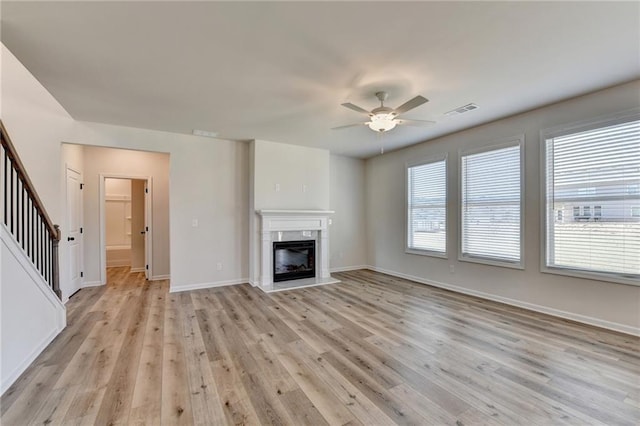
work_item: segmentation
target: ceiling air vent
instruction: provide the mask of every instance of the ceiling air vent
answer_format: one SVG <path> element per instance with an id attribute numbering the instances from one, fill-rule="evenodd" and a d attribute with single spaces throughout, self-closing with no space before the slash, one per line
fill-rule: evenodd
<path id="1" fill-rule="evenodd" d="M 216 132 L 207 131 L 203 130 L 194 129 L 193 131 L 193 135 L 206 137 L 215 138 L 217 137 L 218 133 Z"/>
<path id="2" fill-rule="evenodd" d="M 472 103 L 471 103 L 455 109 L 445 113 L 444 115 L 448 116 L 452 116 L 462 114 L 466 112 L 474 110 L 479 108 L 476 104 Z"/>

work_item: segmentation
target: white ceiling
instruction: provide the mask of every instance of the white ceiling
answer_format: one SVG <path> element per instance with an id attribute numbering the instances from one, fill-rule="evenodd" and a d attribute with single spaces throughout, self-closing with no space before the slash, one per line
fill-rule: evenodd
<path id="1" fill-rule="evenodd" d="M 387 151 L 640 77 L 640 3 L 584 2 L 250 2 L 2 2 L 2 41 L 76 119 L 184 133 L 197 129 L 215 131 L 225 139 L 259 139 L 326 148 L 337 154 L 365 157 L 377 154 L 382 143 Z M 395 107 L 419 93 L 431 101 L 406 114 L 406 118 L 438 121 L 432 128 L 399 127 L 380 138 L 365 126 L 332 132 L 332 127 L 361 121 L 362 116 L 339 105 L 347 100 L 368 109 L 378 106 L 373 93 L 381 89 L 389 92 L 388 106 Z M 473 101 L 481 108 L 454 118 L 442 114 Z"/>

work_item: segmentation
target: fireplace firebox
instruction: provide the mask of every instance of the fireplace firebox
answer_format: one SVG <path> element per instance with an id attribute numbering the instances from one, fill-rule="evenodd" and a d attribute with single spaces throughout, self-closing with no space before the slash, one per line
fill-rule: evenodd
<path id="1" fill-rule="evenodd" d="M 316 276 L 315 263 L 315 240 L 303 240 L 297 241 L 273 242 L 273 281 L 276 282 L 306 278 L 312 278 Z"/>

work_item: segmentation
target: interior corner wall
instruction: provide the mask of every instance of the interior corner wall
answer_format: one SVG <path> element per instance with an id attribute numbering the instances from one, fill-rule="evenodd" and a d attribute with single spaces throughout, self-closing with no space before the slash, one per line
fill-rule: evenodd
<path id="1" fill-rule="evenodd" d="M 335 155 L 330 156 L 330 209 L 336 212 L 331 216 L 330 237 L 330 270 L 335 271 L 355 269 L 367 266 L 365 190 L 365 160 Z"/>
<path id="2" fill-rule="evenodd" d="M 624 331 L 636 333 L 640 332 L 640 287 L 552 274 L 541 272 L 541 210 L 544 197 L 540 185 L 540 131 L 546 128 L 594 118 L 640 106 L 640 80 L 629 83 L 500 120 L 369 159 L 366 163 L 366 196 L 368 256 L 368 263 L 379 270 L 458 290 Z M 525 133 L 524 232 L 524 250 L 525 270 L 520 270 L 459 261 L 457 251 L 459 234 L 457 229 L 459 173 L 458 166 L 459 150 L 492 145 L 496 141 Z M 407 161 L 448 153 L 448 259 L 444 259 L 405 253 L 405 165 Z M 454 273 L 450 273 L 450 264 L 454 269 Z"/>
<path id="3" fill-rule="evenodd" d="M 85 229 L 83 245 L 85 281 L 91 283 L 99 283 L 101 271 L 100 226 L 99 218 L 100 214 L 100 174 L 142 177 L 152 177 L 152 221 L 151 225 L 152 245 L 152 261 L 150 278 L 159 277 L 167 277 L 170 273 L 170 251 L 169 236 L 170 232 L 169 217 L 170 195 L 169 191 L 170 155 L 161 153 L 91 146 L 85 146 L 84 150 L 83 199 L 83 224 Z"/>

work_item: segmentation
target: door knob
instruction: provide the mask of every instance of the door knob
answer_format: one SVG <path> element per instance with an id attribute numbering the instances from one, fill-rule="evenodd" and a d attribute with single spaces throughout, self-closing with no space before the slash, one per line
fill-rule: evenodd
<path id="1" fill-rule="evenodd" d="M 73 241 L 76 239 L 73 237 L 68 237 L 67 240 L 69 241 Z"/>
<path id="2" fill-rule="evenodd" d="M 140 231 L 140 234 L 144 235 L 145 233 L 145 231 Z"/>

